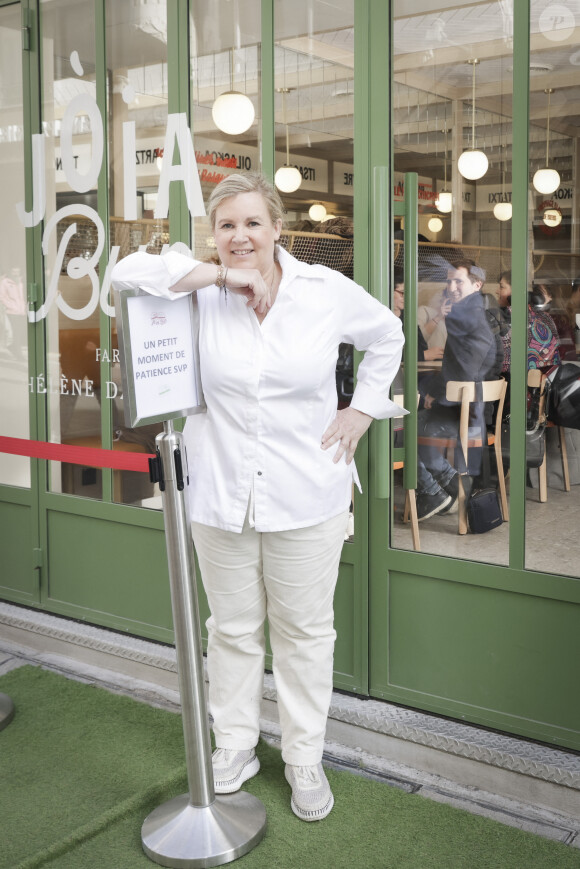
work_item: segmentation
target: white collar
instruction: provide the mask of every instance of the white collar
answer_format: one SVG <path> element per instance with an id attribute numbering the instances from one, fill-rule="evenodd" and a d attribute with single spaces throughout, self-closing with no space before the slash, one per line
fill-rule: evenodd
<path id="1" fill-rule="evenodd" d="M 297 259 L 293 256 L 281 245 L 277 243 L 276 248 L 276 257 L 282 269 L 283 280 L 288 280 L 296 276 L 309 279 L 320 280 L 325 277 L 317 271 L 314 266 Z"/>

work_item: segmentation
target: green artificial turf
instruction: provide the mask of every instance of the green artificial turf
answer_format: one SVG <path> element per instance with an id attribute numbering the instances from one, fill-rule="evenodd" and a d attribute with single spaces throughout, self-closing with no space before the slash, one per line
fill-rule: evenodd
<path id="1" fill-rule="evenodd" d="M 0 678 L 0 690 L 12 697 L 16 710 L 14 720 L 0 734 L 0 869 L 138 869 L 155 865 L 141 852 L 141 824 L 150 811 L 170 798 L 187 791 L 181 717 L 38 668 L 25 665 Z M 254 850 L 234 863 L 242 869 L 360 869 L 558 869 L 580 869 L 580 851 L 347 772 L 327 771 L 335 797 L 335 808 L 325 821 L 307 824 L 292 815 L 280 753 L 262 742 L 257 748 L 262 766 L 260 774 L 244 786 L 264 803 L 268 820 L 266 836 Z"/>

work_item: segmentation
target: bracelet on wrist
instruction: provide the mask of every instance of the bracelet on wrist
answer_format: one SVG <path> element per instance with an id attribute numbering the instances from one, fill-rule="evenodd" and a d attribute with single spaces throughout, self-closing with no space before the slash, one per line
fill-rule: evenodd
<path id="1" fill-rule="evenodd" d="M 218 266 L 218 270 L 216 279 L 215 284 L 219 289 L 225 288 L 226 284 L 227 274 L 228 268 L 220 263 Z"/>

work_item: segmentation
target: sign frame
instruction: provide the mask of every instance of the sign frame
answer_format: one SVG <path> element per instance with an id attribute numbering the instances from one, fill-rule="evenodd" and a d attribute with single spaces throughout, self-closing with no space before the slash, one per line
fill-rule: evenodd
<path id="1" fill-rule="evenodd" d="M 123 406 L 126 425 L 131 428 L 180 418 L 207 411 L 201 380 L 199 350 L 199 310 L 196 292 L 189 293 L 178 299 L 171 300 L 156 296 L 140 288 L 115 289 L 115 307 L 117 323 L 119 352 L 123 392 Z M 139 372 L 135 362 L 135 354 L 138 344 L 143 343 L 142 323 L 137 323 L 138 317 L 141 321 L 146 317 L 153 302 L 160 308 L 170 306 L 172 318 L 179 315 L 182 343 L 179 350 L 181 365 L 192 365 L 193 371 L 187 373 L 188 384 L 194 393 L 194 400 L 188 399 L 185 407 L 165 399 L 165 409 L 161 412 L 150 413 L 150 405 L 155 400 L 149 393 L 144 398 L 142 389 L 136 389 L 136 380 Z M 164 355 L 171 356 L 171 365 L 166 368 L 177 368 L 173 363 L 174 350 Z M 157 385 L 157 381 L 151 380 L 152 386 Z M 170 380 L 173 374 L 166 374 Z M 178 339 L 165 339 L 173 342 Z"/>

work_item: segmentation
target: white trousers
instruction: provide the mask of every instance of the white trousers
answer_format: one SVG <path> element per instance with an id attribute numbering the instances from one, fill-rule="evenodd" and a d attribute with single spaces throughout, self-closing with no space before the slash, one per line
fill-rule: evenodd
<path id="1" fill-rule="evenodd" d="M 207 622 L 208 636 L 209 708 L 214 720 L 216 747 L 239 750 L 251 749 L 258 743 L 265 653 L 264 625 L 267 616 L 282 736 L 282 757 L 285 762 L 294 765 L 313 765 L 321 761 L 328 712 L 332 691 L 333 657 L 335 639 L 333 601 L 348 514 L 344 512 L 330 520 L 308 528 L 279 532 L 258 532 L 246 522 L 241 534 L 192 522 L 192 533 L 211 614 Z"/>

